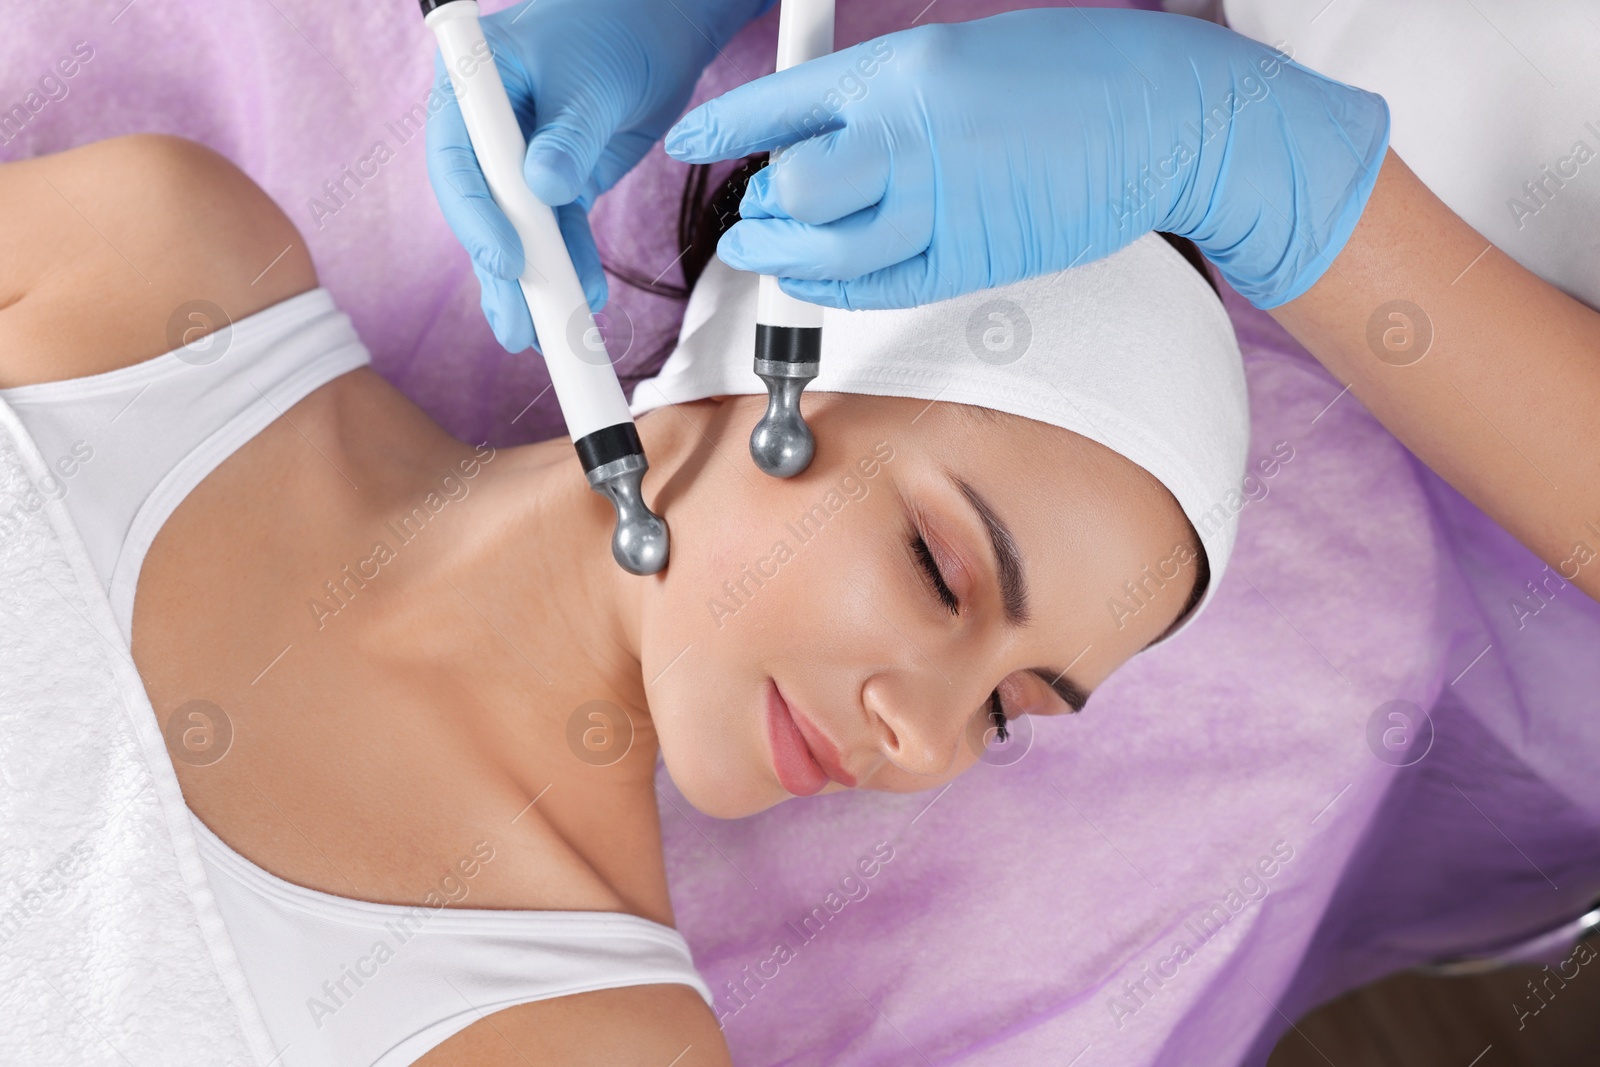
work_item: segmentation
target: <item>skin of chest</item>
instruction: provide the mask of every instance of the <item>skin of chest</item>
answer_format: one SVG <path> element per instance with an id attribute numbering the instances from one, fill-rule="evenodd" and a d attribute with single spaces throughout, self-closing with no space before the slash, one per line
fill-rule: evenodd
<path id="1" fill-rule="evenodd" d="M 406 403 L 359 371 L 320 388 L 232 455 L 193 490 L 166 521 L 141 568 L 134 614 L 134 657 L 160 721 L 179 713 L 195 727 L 196 752 L 171 730 L 173 761 L 189 807 L 230 846 L 280 878 L 335 895 L 392 904 L 422 903 L 464 861 L 475 870 L 459 907 L 627 911 L 670 924 L 653 784 L 656 746 L 646 727 L 617 764 L 585 763 L 522 708 L 623 702 L 555 643 L 542 645 L 536 591 L 495 584 L 454 563 L 479 501 L 470 490 L 454 498 L 433 493 L 440 472 L 456 472 L 452 486 L 466 486 L 460 465 L 474 463 L 485 487 L 494 461 L 440 433 L 422 434 Z M 340 447 L 353 392 L 361 406 L 360 452 Z M 222 758 L 204 746 L 230 733 Z M 495 859 L 472 864 L 487 845 Z"/>

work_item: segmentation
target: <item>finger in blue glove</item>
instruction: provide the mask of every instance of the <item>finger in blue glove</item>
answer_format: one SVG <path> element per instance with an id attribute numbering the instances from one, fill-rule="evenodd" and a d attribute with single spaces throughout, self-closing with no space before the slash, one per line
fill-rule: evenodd
<path id="1" fill-rule="evenodd" d="M 1011 12 L 965 23 L 928 25 L 888 35 L 738 87 L 690 112 L 666 136 L 667 153 L 687 162 L 707 162 L 781 148 L 746 198 L 753 211 L 724 236 L 718 250 L 732 266 L 776 276 L 789 294 L 838 307 L 900 307 L 924 303 L 1094 261 L 1157 229 L 1191 238 L 1237 290 L 1260 307 L 1274 307 L 1309 289 L 1347 241 L 1371 191 L 1388 144 L 1389 114 L 1381 97 L 1321 76 L 1267 46 L 1204 20 L 1158 12 L 1072 8 Z"/>

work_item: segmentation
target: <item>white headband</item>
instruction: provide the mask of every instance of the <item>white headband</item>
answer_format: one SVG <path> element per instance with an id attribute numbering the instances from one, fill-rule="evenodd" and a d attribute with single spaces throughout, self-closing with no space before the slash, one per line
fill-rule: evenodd
<path id="1" fill-rule="evenodd" d="M 1250 429 L 1246 381 L 1236 336 L 1221 303 L 1195 269 L 1159 235 L 1151 233 L 1111 256 L 1081 267 L 912 309 L 872 311 L 825 310 L 820 373 L 808 390 L 908 397 L 978 405 L 1062 427 L 1106 446 L 1145 469 L 1171 492 L 1199 535 L 1208 559 L 1210 582 L 1200 601 L 1169 638 L 1189 626 L 1214 596 L 1235 543 Z M 756 275 L 734 270 L 713 257 L 691 293 L 677 346 L 656 377 L 641 381 L 632 395 L 635 416 L 660 406 L 718 396 L 766 392 L 750 365 L 756 318 Z"/>

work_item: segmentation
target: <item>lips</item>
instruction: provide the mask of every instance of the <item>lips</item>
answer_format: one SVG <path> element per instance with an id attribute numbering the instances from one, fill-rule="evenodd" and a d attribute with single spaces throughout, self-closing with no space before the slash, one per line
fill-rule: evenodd
<path id="1" fill-rule="evenodd" d="M 767 686 L 767 722 L 775 769 L 782 788 L 796 796 L 808 796 L 819 792 L 831 780 L 853 788 L 857 780 L 840 766 L 837 748 L 809 722 L 795 714 L 784 699 L 775 682 L 769 679 Z"/>

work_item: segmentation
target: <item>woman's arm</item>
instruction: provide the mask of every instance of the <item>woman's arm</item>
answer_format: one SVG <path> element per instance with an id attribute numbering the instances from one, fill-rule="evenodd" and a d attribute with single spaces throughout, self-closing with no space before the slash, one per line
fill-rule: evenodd
<path id="1" fill-rule="evenodd" d="M 1600 314 L 1554 288 L 1496 248 L 1447 207 L 1390 150 L 1359 224 L 1331 266 L 1306 293 L 1270 312 L 1424 462 L 1580 590 L 1600 601 L 1600 384 Z"/>

